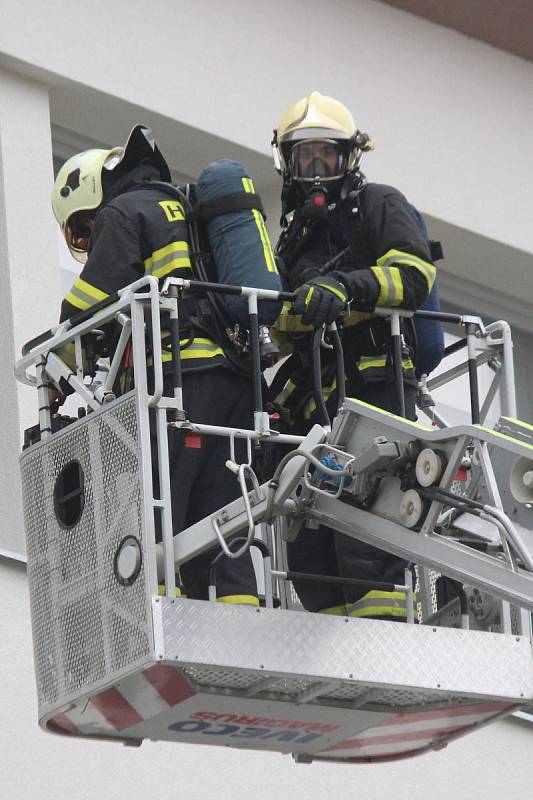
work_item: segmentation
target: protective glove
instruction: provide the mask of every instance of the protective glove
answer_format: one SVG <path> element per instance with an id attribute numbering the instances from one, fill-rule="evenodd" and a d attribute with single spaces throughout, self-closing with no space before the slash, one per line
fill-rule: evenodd
<path id="1" fill-rule="evenodd" d="M 297 296 L 292 307 L 292 314 L 301 314 L 303 323 L 318 328 L 325 324 L 329 324 L 336 320 L 341 313 L 346 307 L 349 297 L 343 283 L 330 276 L 316 277 L 303 284 L 297 292 Z"/>

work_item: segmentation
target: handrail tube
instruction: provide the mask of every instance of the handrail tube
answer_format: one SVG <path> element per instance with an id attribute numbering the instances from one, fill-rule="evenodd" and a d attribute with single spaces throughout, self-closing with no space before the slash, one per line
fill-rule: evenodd
<path id="1" fill-rule="evenodd" d="M 393 350 L 393 364 L 399 407 L 400 416 L 405 418 L 405 394 L 403 378 L 402 353 L 402 344 L 400 322 L 400 317 L 395 310 L 391 315 L 390 319 L 391 335 Z"/>
<path id="2" fill-rule="evenodd" d="M 462 325 L 464 321 L 463 315 L 453 313 L 433 311 L 418 309 L 412 315 L 413 317 L 423 319 L 431 319 L 443 322 L 455 323 L 459 325 Z"/>
<path id="3" fill-rule="evenodd" d="M 192 280 L 181 278 L 171 278 L 166 278 L 161 291 L 162 294 L 167 294 L 170 286 L 174 285 L 192 291 L 213 291 L 218 293 L 239 295 L 246 296 L 254 295 L 260 300 L 264 299 L 269 300 L 282 300 L 293 301 L 296 297 L 296 293 L 262 289 L 254 287 L 240 286 L 203 281 Z"/>
<path id="4" fill-rule="evenodd" d="M 468 356 L 468 368 L 470 388 L 470 394 L 471 414 L 472 424 L 480 424 L 480 419 L 479 388 L 477 370 L 477 362 L 475 348 L 475 324 L 467 321 L 466 326 Z"/>
<path id="5" fill-rule="evenodd" d="M 255 547 L 260 551 L 263 557 L 265 586 L 265 605 L 268 609 L 273 607 L 272 581 L 271 556 L 270 549 L 266 543 L 259 539 L 254 538 L 249 542 L 249 547 Z M 209 568 L 208 573 L 209 600 L 216 601 L 216 570 L 219 563 L 225 555 L 222 549 L 212 561 Z M 240 536 L 235 538 L 230 542 L 233 544 L 246 541 L 247 537 Z"/>
<path id="6" fill-rule="evenodd" d="M 253 406 L 254 415 L 263 411 L 262 385 L 262 379 L 260 359 L 259 330 L 258 311 L 257 294 L 253 293 L 248 296 L 249 329 L 250 339 L 249 344 L 252 370 Z"/>
<path id="7" fill-rule="evenodd" d="M 173 306 L 170 310 L 170 320 L 169 324 L 171 341 L 172 369 L 173 387 L 177 408 L 170 413 L 170 418 L 175 420 L 180 417 L 185 417 L 183 402 L 183 391 L 182 368 L 180 354 L 181 343 L 180 338 L 179 313 L 179 295 L 177 287 L 171 286 L 169 293 L 170 297 L 174 300 Z"/>
<path id="8" fill-rule="evenodd" d="M 276 431 L 260 431 L 248 429 L 241 429 L 212 425 L 201 423 L 196 423 L 189 421 L 170 421 L 169 426 L 181 430 L 185 433 L 191 432 L 208 435 L 233 435 L 235 438 L 248 439 L 255 441 L 268 441 L 299 445 L 305 438 L 303 435 L 283 434 Z"/>
<path id="9" fill-rule="evenodd" d="M 320 424 L 327 428 L 331 428 L 331 421 L 328 414 L 322 390 L 322 376 L 321 355 L 320 351 L 323 332 L 323 328 L 321 327 L 314 330 L 312 338 L 312 352 L 313 374 L 313 397 L 320 420 Z"/>
<path id="10" fill-rule="evenodd" d="M 162 346 L 161 341 L 161 331 L 159 301 L 159 285 L 157 279 L 152 276 L 147 276 L 149 284 L 149 293 L 151 316 L 152 352 L 154 387 L 153 394 L 148 396 L 148 406 L 152 408 L 156 406 L 163 394 Z M 136 294 L 133 299 L 139 299 Z"/>
<path id="11" fill-rule="evenodd" d="M 502 393 L 502 413 L 507 416 L 513 417 L 517 417 L 517 408 L 513 356 L 513 345 L 510 325 L 505 321 L 501 320 L 493 324 L 501 327 L 503 342 L 503 386 L 504 390 Z M 491 326 L 488 326 L 489 332 Z"/>
<path id="12" fill-rule="evenodd" d="M 14 372 L 17 380 L 31 386 L 35 386 L 35 379 L 31 376 L 26 375 L 27 368 L 33 364 L 40 355 L 46 355 L 49 351 L 57 348 L 78 336 L 82 336 L 87 333 L 113 319 L 118 311 L 127 306 L 131 306 L 133 295 L 137 289 L 149 285 L 150 281 L 157 283 L 153 276 L 146 276 L 118 291 L 119 299 L 115 301 L 116 305 L 112 304 L 96 313 L 94 317 L 89 318 L 72 328 L 68 320 L 58 324 L 53 330 L 53 336 L 35 345 L 16 363 Z"/>
<path id="13" fill-rule="evenodd" d="M 444 352 L 444 357 L 451 355 L 463 349 L 467 346 L 467 338 L 463 338 L 445 347 Z"/>
<path id="14" fill-rule="evenodd" d="M 447 383 L 453 378 L 466 374 L 468 371 L 468 362 L 464 362 L 454 367 L 452 367 L 445 372 L 428 379 L 426 386 L 430 391 L 434 391 Z M 478 366 L 480 366 L 489 361 L 492 356 L 490 352 L 485 351 L 477 354 L 476 359 Z"/>
<path id="15" fill-rule="evenodd" d="M 117 377 L 122 362 L 122 358 L 127 344 L 131 336 L 131 318 L 127 317 L 123 320 L 122 327 L 119 339 L 110 368 L 105 380 L 105 388 L 111 391 Z"/>
<path id="16" fill-rule="evenodd" d="M 346 381 L 344 361 L 344 355 L 342 347 L 342 343 L 337 328 L 336 323 L 332 323 L 328 328 L 328 332 L 331 338 L 334 347 L 337 393 L 337 413 L 344 402 L 346 395 Z"/>
<path id="17" fill-rule="evenodd" d="M 340 585 L 352 586 L 360 588 L 376 589 L 389 592 L 400 591 L 405 591 L 407 586 L 395 584 L 391 582 L 373 581 L 363 579 L 310 573 L 305 573 L 290 570 L 284 571 L 280 571 L 272 570 L 273 577 L 280 577 L 287 580 L 300 580 L 306 582 L 319 582 Z"/>

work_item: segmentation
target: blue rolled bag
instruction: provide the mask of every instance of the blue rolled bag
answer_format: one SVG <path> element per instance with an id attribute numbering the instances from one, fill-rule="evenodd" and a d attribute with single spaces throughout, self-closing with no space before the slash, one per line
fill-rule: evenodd
<path id="1" fill-rule="evenodd" d="M 445 344 L 443 323 L 438 320 L 421 318 L 415 318 L 414 322 L 417 340 L 416 373 L 419 378 L 423 375 L 429 375 L 440 363 L 444 355 Z M 434 283 L 430 294 L 419 310 L 434 311 L 440 311 L 437 283 Z"/>
<path id="2" fill-rule="evenodd" d="M 260 197 L 256 194 L 253 182 L 240 162 L 224 159 L 210 163 L 199 176 L 196 185 L 196 199 L 199 205 L 199 216 L 205 225 L 219 282 L 233 285 L 281 291 L 282 287 L 271 243 L 265 225 L 265 218 Z M 224 294 L 221 298 L 230 317 L 243 328 L 248 329 L 248 302 L 245 296 Z M 281 302 L 260 300 L 258 304 L 258 325 L 272 326 L 281 311 Z"/>
<path id="3" fill-rule="evenodd" d="M 444 355 L 445 346 L 444 327 L 440 320 L 424 318 L 415 318 L 414 325 L 417 343 L 416 352 L 416 374 L 419 379 L 423 375 L 429 375 L 440 363 Z M 425 217 L 416 207 L 412 206 L 418 220 L 421 229 L 428 241 L 433 261 L 439 260 L 443 258 L 442 246 L 440 242 L 435 242 L 430 239 L 427 223 Z M 437 284 L 435 280 L 430 293 L 419 310 L 440 312 L 440 305 Z"/>

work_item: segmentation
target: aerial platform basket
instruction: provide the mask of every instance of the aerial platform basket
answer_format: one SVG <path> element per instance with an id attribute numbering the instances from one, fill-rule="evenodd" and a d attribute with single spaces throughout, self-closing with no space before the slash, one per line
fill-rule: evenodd
<path id="1" fill-rule="evenodd" d="M 17 370 L 21 379 L 34 364 L 39 378 L 68 376 L 92 411 L 59 431 L 45 431 L 51 417 L 41 416 L 41 437 L 20 455 L 40 726 L 52 732 L 138 744 L 144 739 L 197 743 L 292 753 L 298 761 L 325 760 L 355 763 L 406 757 L 436 748 L 533 701 L 533 661 L 529 629 L 525 623 L 533 606 L 533 579 L 528 547 L 519 539 L 487 555 L 432 533 L 442 522 L 443 495 L 433 497 L 421 526 L 408 528 L 398 512 L 399 479 L 392 473 L 385 475 L 375 514 L 346 504 L 340 491 L 313 476 L 310 466 L 320 447 L 347 454 L 342 465 L 359 458 L 364 461 L 350 492 L 390 461 L 389 444 L 406 448 L 413 439 L 449 457 L 438 488 L 446 493 L 466 448 L 478 452 L 478 497 L 484 492 L 494 501 L 493 473 L 487 466 L 489 449 L 497 450 L 499 438 L 477 425 L 434 432 L 348 400 L 331 432 L 317 426 L 299 445 L 300 454 L 285 465 L 270 503 L 267 485 L 255 487 L 213 517 L 196 524 L 174 540 L 168 525 L 168 474 L 165 470 L 167 411 L 176 407 L 177 398 L 168 398 L 148 391 L 146 376 L 136 364 L 144 363 L 145 307 L 151 307 L 152 341 L 158 341 L 158 304 L 177 310 L 175 300 L 159 295 L 157 283 L 147 280 L 149 293 L 136 287 L 72 329 L 61 329 L 29 348 Z M 465 579 L 487 591 L 493 585 L 503 632 L 462 629 L 454 610 L 424 616 L 424 625 L 311 614 L 284 600 L 283 537 L 275 537 L 275 568 L 265 559 L 265 607 L 232 606 L 174 596 L 174 567 L 247 528 L 281 519 L 290 520 L 284 538 L 293 536 L 299 519 L 323 519 L 341 531 L 400 552 L 407 546 L 422 570 L 434 566 L 460 580 L 459 555 L 466 559 Z M 86 387 L 54 354 L 66 339 L 79 337 L 118 315 L 133 342 L 137 388 L 114 400 L 109 389 L 116 376 L 113 365 L 103 386 Z M 528 467 L 530 448 L 526 429 L 501 437 L 503 449 Z M 249 440 L 275 436 L 258 410 Z M 159 499 L 154 498 L 151 464 L 158 457 L 161 480 Z M 155 409 L 157 444 L 151 447 L 148 408 Z M 160 514 L 164 542 L 156 546 L 154 516 Z M 278 587 L 281 607 L 273 608 L 271 586 Z M 384 449 L 375 451 L 376 430 L 381 431 Z M 164 575 L 167 593 L 160 595 L 158 587 Z M 530 512 L 526 509 L 520 519 L 527 526 Z M 514 621 L 504 625 L 506 607 Z M 40 407 L 47 404 L 42 389 Z"/>

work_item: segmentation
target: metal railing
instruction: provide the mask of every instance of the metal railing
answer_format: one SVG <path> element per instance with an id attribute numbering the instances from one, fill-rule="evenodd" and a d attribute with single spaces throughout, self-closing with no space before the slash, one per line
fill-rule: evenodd
<path id="1" fill-rule="evenodd" d="M 271 427 L 268 413 L 264 411 L 259 339 L 258 300 L 293 300 L 293 294 L 172 278 L 167 279 L 161 289 L 154 277 L 145 277 L 84 312 L 75 316 L 27 343 L 15 371 L 17 379 L 38 389 L 40 435 L 43 439 L 53 434 L 52 411 L 48 393 L 48 386 L 67 387 L 75 392 L 91 411 L 115 400 L 115 388 L 129 347 L 135 368 L 135 388 L 139 396 L 141 436 L 150 438 L 149 408 L 153 412 L 159 474 L 158 498 L 147 488 L 148 528 L 152 531 L 153 551 L 148 557 L 151 562 L 152 590 L 157 593 L 157 564 L 169 597 L 175 594 L 176 553 L 171 514 L 167 427 L 226 437 L 228 441 L 228 465 L 237 475 L 245 501 L 247 533 L 237 552 L 229 549 L 214 516 L 212 529 L 225 557 L 238 557 L 254 543 L 260 488 L 251 465 L 251 442 L 265 442 L 295 446 L 304 443 L 304 436 L 283 434 Z M 206 425 L 188 419 L 183 402 L 183 383 L 180 359 L 180 330 L 179 301 L 182 294 L 207 291 L 244 295 L 248 299 L 250 373 L 253 386 L 253 426 L 241 429 Z M 516 413 L 511 331 L 507 323 L 498 322 L 485 326 L 479 317 L 423 311 L 414 312 L 379 308 L 374 313 L 389 320 L 399 405 L 405 414 L 402 372 L 402 318 L 422 317 L 456 324 L 465 330 L 465 338 L 446 349 L 446 357 L 466 347 L 467 357 L 464 363 L 422 383 L 421 394 L 425 404 L 419 407 L 441 428 L 447 423 L 433 407 L 430 392 L 464 374 L 468 374 L 472 424 L 481 424 L 496 393 L 500 392 L 503 414 L 514 417 Z M 283 567 L 286 562 L 283 536 L 272 537 L 269 554 L 265 559 L 265 595 L 271 604 L 271 587 L 291 580 L 296 575 Z M 322 393 L 321 376 L 321 352 L 324 332 L 319 328 L 312 337 L 314 386 L 313 395 L 324 432 L 332 428 Z M 172 373 L 173 397 L 164 395 L 161 336 L 161 313 L 168 314 L 172 348 Z M 337 412 L 346 398 L 342 344 L 336 325 L 332 323 L 326 332 L 333 348 L 337 386 Z M 112 323 L 119 326 L 117 342 L 101 381 L 95 381 L 95 360 L 104 337 L 102 329 Z M 320 463 L 312 451 L 303 449 L 297 455 L 307 463 L 304 474 L 308 489 L 313 479 L 308 471 L 313 464 L 325 474 L 338 479 L 341 473 Z M 485 398 L 480 398 L 477 368 L 488 361 L 496 374 Z M 247 441 L 248 460 L 246 464 L 237 464 L 234 444 L 237 437 Z M 160 516 L 163 543 L 156 548 L 153 516 Z M 145 487 L 152 487 L 152 471 L 150 459 L 143 461 Z M 424 573 L 419 573 L 420 592 L 433 594 L 433 587 L 424 583 Z M 61 356 L 68 344 L 74 351 L 74 363 Z M 251 479 L 256 500 L 250 502 L 246 481 L 247 476 Z M 290 605 L 289 594 L 285 589 L 279 591 L 282 606 Z M 148 341 L 153 363 L 149 374 L 146 357 Z M 413 596 L 408 579 L 405 585 L 390 590 L 403 590 Z M 271 521 L 265 505 L 266 521 Z M 335 577 L 339 585 L 347 581 Z M 353 578 L 352 583 L 365 584 Z"/>

